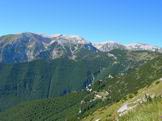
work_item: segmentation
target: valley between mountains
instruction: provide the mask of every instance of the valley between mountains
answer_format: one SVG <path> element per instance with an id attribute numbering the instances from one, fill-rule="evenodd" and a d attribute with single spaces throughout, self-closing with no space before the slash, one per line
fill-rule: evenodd
<path id="1" fill-rule="evenodd" d="M 126 45 L 111 41 L 109 41 L 102 43 L 92 43 L 79 36 L 74 35 L 72 36 L 57 34 L 59 35 L 47 36 L 28 32 L 26 33 L 13 34 L 5 35 L 0 37 L 0 121 L 155 121 L 161 121 L 160 116 L 162 116 L 162 48 L 142 43 L 137 43 Z"/>

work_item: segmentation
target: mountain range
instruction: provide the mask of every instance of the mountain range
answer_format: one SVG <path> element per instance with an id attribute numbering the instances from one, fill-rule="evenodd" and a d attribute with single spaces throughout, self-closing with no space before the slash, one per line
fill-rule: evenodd
<path id="1" fill-rule="evenodd" d="M 71 36 L 64 35 L 58 34 L 50 36 L 45 36 L 28 32 L 28 33 L 13 34 L 1 36 L 0 39 L 0 62 L 7 63 L 12 63 L 29 62 L 35 60 L 42 59 L 46 59 L 46 60 L 50 59 L 54 59 L 62 57 L 67 57 L 72 60 L 76 60 L 80 57 L 78 55 L 81 49 L 87 49 L 92 52 L 96 53 L 99 51 L 104 52 L 108 52 L 114 49 L 118 49 L 133 50 L 139 51 L 140 50 L 146 50 L 153 51 L 162 52 L 162 48 L 146 44 L 138 44 L 140 43 L 135 44 L 123 45 L 119 43 L 111 41 L 109 41 L 102 43 L 93 43 L 87 42 L 84 38 L 75 35 Z"/>
<path id="2" fill-rule="evenodd" d="M 82 120 L 84 121 L 88 120 L 97 121 L 107 120 L 114 121 L 125 119 L 119 116 L 127 114 L 125 111 L 121 111 L 125 105 L 129 108 L 128 102 L 132 105 L 137 104 L 138 100 L 142 100 L 141 105 L 145 105 L 148 100 L 155 100 L 158 104 L 161 99 L 162 57 L 162 48 L 143 43 L 124 45 L 117 42 L 110 41 L 98 43 L 92 43 L 79 36 L 73 35 L 72 36 L 57 34 L 49 36 L 27 32 L 27 33 L 12 34 L 6 35 L 0 37 L 0 120 L 5 121 L 58 121 L 78 121 Z M 148 90 L 152 93 L 147 94 Z M 159 115 L 160 113 L 155 114 Z"/>

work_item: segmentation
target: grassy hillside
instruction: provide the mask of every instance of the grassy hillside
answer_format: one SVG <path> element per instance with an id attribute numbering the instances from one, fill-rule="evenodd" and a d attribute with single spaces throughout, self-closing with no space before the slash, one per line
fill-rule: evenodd
<path id="1" fill-rule="evenodd" d="M 120 118 L 120 121 L 161 121 L 162 119 L 162 99 L 158 99 L 160 100 L 154 100 L 151 102 L 149 102 L 140 106 L 134 110 L 130 112 L 124 116 Z"/>
<path id="2" fill-rule="evenodd" d="M 81 120 L 86 121 L 95 121 L 98 119 L 102 121 L 114 121 L 118 119 L 120 121 L 151 121 L 155 120 L 156 121 L 160 121 L 160 116 L 162 112 L 162 98 L 160 98 L 162 95 L 162 81 L 160 80 L 156 80 L 149 86 L 147 86 L 139 90 L 138 90 L 137 94 L 131 95 L 133 94 L 128 94 L 125 99 L 122 99 L 118 102 L 114 103 L 111 105 L 107 105 L 100 108 L 83 119 Z M 128 104 L 128 107 L 133 107 L 136 105 L 137 105 L 136 107 L 129 111 L 125 115 L 120 117 L 118 112 L 117 112 L 124 104 Z M 151 99 L 151 101 L 145 102 L 144 101 L 141 105 L 140 103 L 140 99 L 141 101 L 145 96 L 146 94 L 154 97 L 156 99 Z M 156 97 L 159 97 L 157 100 Z"/>

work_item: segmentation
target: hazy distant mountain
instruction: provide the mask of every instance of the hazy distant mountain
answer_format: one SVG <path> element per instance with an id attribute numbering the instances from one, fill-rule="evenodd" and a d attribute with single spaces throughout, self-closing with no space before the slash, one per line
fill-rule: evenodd
<path id="1" fill-rule="evenodd" d="M 94 44 L 95 47 L 101 51 L 106 52 L 108 52 L 115 49 L 125 49 L 127 48 L 123 45 L 119 43 L 112 41 L 107 41 L 109 42 L 98 43 Z"/>
<path id="2" fill-rule="evenodd" d="M 144 50 L 149 51 L 153 51 L 162 52 L 162 48 L 155 46 L 147 44 L 141 43 L 136 43 L 125 45 L 112 41 L 107 41 L 109 42 L 106 42 L 94 44 L 95 47 L 101 51 L 106 52 L 108 52 L 114 49 L 120 49 L 124 50 L 122 49 L 128 50 L 139 51 Z"/>
<path id="3" fill-rule="evenodd" d="M 162 50 L 162 48 L 155 46 L 147 44 L 139 43 L 133 43 L 135 44 L 131 44 L 127 45 L 127 49 L 132 50 L 146 50 L 153 51 L 157 51 L 161 52 Z"/>

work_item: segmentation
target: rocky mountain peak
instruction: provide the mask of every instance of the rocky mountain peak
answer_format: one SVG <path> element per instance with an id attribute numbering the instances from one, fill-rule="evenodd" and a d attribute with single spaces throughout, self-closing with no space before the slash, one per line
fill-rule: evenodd
<path id="1" fill-rule="evenodd" d="M 151 45 L 142 43 L 132 43 L 134 44 L 129 44 L 127 45 L 127 49 L 134 50 L 143 50 L 156 51 L 160 50 L 162 48 L 160 48 L 156 46 Z"/>
<path id="2" fill-rule="evenodd" d="M 125 46 L 117 42 L 113 41 L 105 41 L 107 42 L 95 43 L 94 45 L 96 48 L 104 52 L 108 52 L 114 49 L 125 49 Z"/>
<path id="3" fill-rule="evenodd" d="M 53 40 L 62 41 L 60 42 L 65 43 L 78 44 L 83 44 L 81 45 L 86 44 L 87 44 L 86 40 L 83 38 L 77 35 L 67 35 L 57 34 L 53 34 L 55 35 L 52 35 L 49 37 Z"/>
<path id="4" fill-rule="evenodd" d="M 27 33 L 21 33 L 5 35 L 0 37 L 0 62 L 9 63 L 15 63 L 31 61 L 39 59 L 53 59 L 62 57 L 77 58 L 77 55 L 80 55 L 85 56 L 77 53 L 82 53 L 82 52 L 86 55 L 87 51 L 95 53 L 99 52 L 108 52 L 115 49 L 130 50 L 136 51 L 141 50 L 155 51 L 162 52 L 162 49 L 158 47 L 146 44 L 139 44 L 141 43 L 127 45 L 123 45 L 117 42 L 113 41 L 109 41 L 98 43 L 92 43 L 88 42 L 83 38 L 79 36 L 75 35 L 69 35 L 55 34 L 50 36 L 46 36 L 29 32 L 25 32 Z M 86 49 L 86 53 L 85 52 Z"/>

